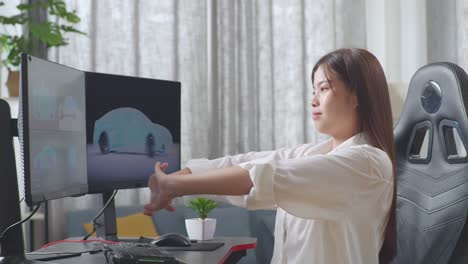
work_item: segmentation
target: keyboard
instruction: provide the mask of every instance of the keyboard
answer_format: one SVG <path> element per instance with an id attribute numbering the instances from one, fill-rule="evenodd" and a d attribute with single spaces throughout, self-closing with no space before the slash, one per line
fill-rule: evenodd
<path id="1" fill-rule="evenodd" d="M 103 248 L 106 259 L 108 264 L 146 264 L 155 263 L 174 264 L 178 264 L 182 262 L 180 262 L 168 253 L 158 249 L 157 246 L 151 244 L 145 243 L 121 242 L 116 244 L 103 244 Z"/>

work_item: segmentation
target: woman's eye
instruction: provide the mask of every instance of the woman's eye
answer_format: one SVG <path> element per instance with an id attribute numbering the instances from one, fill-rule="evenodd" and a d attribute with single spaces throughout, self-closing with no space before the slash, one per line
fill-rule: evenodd
<path id="1" fill-rule="evenodd" d="M 329 89 L 329 87 L 321 87 L 320 90 L 321 92 L 325 91 Z"/>

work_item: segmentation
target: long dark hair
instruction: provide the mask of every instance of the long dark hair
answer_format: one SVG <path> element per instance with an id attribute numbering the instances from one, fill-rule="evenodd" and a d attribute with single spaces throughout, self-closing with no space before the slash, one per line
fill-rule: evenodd
<path id="1" fill-rule="evenodd" d="M 396 254 L 396 220 L 395 216 L 396 196 L 396 186 L 395 177 L 396 159 L 395 155 L 392 116 L 389 93 L 386 78 L 381 65 L 375 56 L 364 49 L 347 48 L 345 49 L 339 49 L 329 53 L 320 58 L 314 67 L 312 73 L 312 84 L 314 80 L 314 75 L 318 68 L 322 65 L 327 76 L 332 75 L 342 80 L 351 91 L 357 96 L 358 104 L 358 114 L 361 121 L 360 128 L 369 138 L 370 144 L 386 152 L 390 158 L 393 164 L 393 199 L 390 213 L 385 232 L 385 237 L 383 245 L 379 253 L 379 263 L 388 263 L 393 259 Z"/>

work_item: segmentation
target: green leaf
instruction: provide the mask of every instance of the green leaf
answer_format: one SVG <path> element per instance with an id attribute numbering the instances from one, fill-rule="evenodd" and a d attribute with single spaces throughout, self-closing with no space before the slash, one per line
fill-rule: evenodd
<path id="1" fill-rule="evenodd" d="M 7 58 L 4 62 L 5 64 L 15 66 L 19 66 L 20 64 L 20 55 L 23 51 L 25 53 L 29 53 L 32 49 L 32 43 L 27 41 L 26 40 L 23 36 L 19 37 L 18 36 L 14 36 L 10 38 L 9 39 L 9 43 L 7 44 L 11 46 L 11 47 L 8 53 Z"/>
<path id="2" fill-rule="evenodd" d="M 68 13 L 65 15 L 66 20 L 71 23 L 75 24 L 80 22 L 80 18 L 76 15 L 75 10 L 74 12 Z"/>
<path id="3" fill-rule="evenodd" d="M 55 7 L 58 13 L 58 14 L 63 15 L 65 15 L 67 12 L 66 8 L 66 4 L 62 1 L 55 1 Z"/>
<path id="4" fill-rule="evenodd" d="M 24 24 L 27 20 L 26 15 L 24 14 L 20 14 L 9 17 L 1 16 L 0 17 L 0 24 L 11 25 Z"/>
<path id="5" fill-rule="evenodd" d="M 62 31 L 63 30 L 65 32 L 71 32 L 80 34 L 85 35 L 87 34 L 74 28 L 70 26 L 61 25 L 60 27 Z"/>
<path id="6" fill-rule="evenodd" d="M 49 8 L 50 6 L 50 10 L 49 14 L 57 16 L 61 18 L 66 18 L 66 16 L 68 13 L 66 9 L 66 5 L 63 1 L 57 0 L 52 0 L 48 2 Z"/>
<path id="7" fill-rule="evenodd" d="M 22 11 L 29 10 L 35 9 L 34 8 L 35 6 L 31 4 L 20 4 L 16 6 L 17 8 L 18 9 Z"/>
<path id="8" fill-rule="evenodd" d="M 20 4 L 16 6 L 17 10 L 21 13 L 11 16 L 0 16 L 0 26 L 7 26 L 26 25 L 29 29 L 29 36 L 26 38 L 12 34 L 4 33 L 0 33 L 0 55 L 5 59 L 1 62 L 9 67 L 20 65 L 20 53 L 31 53 L 33 47 L 33 43 L 44 43 L 46 47 L 63 46 L 68 44 L 68 40 L 64 38 L 64 34 L 69 32 L 86 35 L 87 34 L 71 26 L 70 24 L 76 24 L 80 22 L 80 18 L 76 14 L 76 10 L 68 11 L 64 0 L 46 0 L 44 1 L 25 1 L 30 4 Z M 58 19 L 51 18 L 51 21 L 59 21 L 69 23 L 64 25 L 57 22 L 49 22 L 37 23 L 31 20 L 27 15 L 28 11 L 37 9 L 42 8 L 48 11 L 48 13 L 57 16 Z M 0 6 L 5 6 L 4 1 L 0 1 Z"/>
<path id="9" fill-rule="evenodd" d="M 44 42 L 45 43 L 49 45 L 47 46 L 56 46 L 60 45 L 64 43 L 64 40 L 60 31 L 60 27 L 51 22 L 46 22 L 42 23 L 36 23 L 30 24 L 30 31 L 33 36 L 34 37 L 40 41 Z"/>
<path id="10" fill-rule="evenodd" d="M 0 43 L 3 43 L 1 44 L 6 45 L 7 42 L 9 38 L 9 36 L 5 35 L 0 35 Z"/>
<path id="11" fill-rule="evenodd" d="M 204 198 L 193 198 L 195 199 L 191 199 L 186 206 L 192 209 L 198 214 L 201 219 L 206 219 L 211 211 L 218 206 L 218 203 L 217 203 L 210 199 Z"/>

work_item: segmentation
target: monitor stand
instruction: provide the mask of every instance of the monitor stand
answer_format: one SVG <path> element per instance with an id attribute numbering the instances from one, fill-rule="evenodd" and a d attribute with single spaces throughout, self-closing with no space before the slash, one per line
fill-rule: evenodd
<path id="1" fill-rule="evenodd" d="M 141 238 L 125 238 L 119 239 L 117 235 L 116 212 L 115 203 L 115 199 L 111 200 L 101 216 L 96 220 L 97 224 L 96 231 L 96 236 L 99 238 L 112 241 L 119 242 L 117 241 L 124 242 L 139 242 Z M 111 199 L 113 192 L 106 192 L 102 194 L 103 206 L 105 206 L 107 202 Z"/>
<path id="2" fill-rule="evenodd" d="M 96 236 L 102 239 L 113 241 L 118 241 L 117 232 L 115 203 L 114 199 L 109 202 L 112 196 L 113 192 L 106 192 L 102 194 L 103 205 L 105 206 L 108 201 L 109 203 L 105 209 L 102 215 L 96 220 L 97 224 L 96 231 Z"/>
<path id="3" fill-rule="evenodd" d="M 0 172 L 2 176 L 2 181 L 0 185 L 0 233 L 9 226 L 21 220 L 20 206 L 17 177 L 16 165 L 13 144 L 13 137 L 18 136 L 17 119 L 11 119 L 11 112 L 8 103 L 0 98 Z M 24 247 L 22 226 L 20 225 L 9 230 L 0 242 L 0 264 L 33 264 L 46 263 L 33 260 L 27 260 L 25 256 Z"/>

